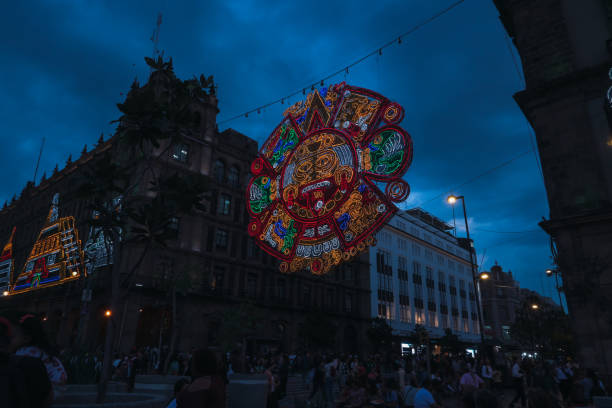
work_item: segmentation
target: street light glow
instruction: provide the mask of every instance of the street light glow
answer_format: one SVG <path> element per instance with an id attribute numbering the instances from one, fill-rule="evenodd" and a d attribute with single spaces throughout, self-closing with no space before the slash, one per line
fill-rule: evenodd
<path id="1" fill-rule="evenodd" d="M 486 280 L 490 278 L 490 275 L 486 272 L 482 272 L 481 274 L 480 272 L 479 278 L 482 280 Z"/>
<path id="2" fill-rule="evenodd" d="M 3 296 L 8 296 L 9 294 L 9 292 L 8 291 L 4 291 L 3 294 Z"/>
<path id="3" fill-rule="evenodd" d="M 539 309 L 539 305 L 537 304 L 532 304 L 531 307 L 534 311 L 535 310 Z"/>
<path id="4" fill-rule="evenodd" d="M 456 203 L 457 199 L 457 197 L 453 195 L 451 195 L 447 198 L 447 202 L 452 205 L 454 205 Z"/>
<path id="5" fill-rule="evenodd" d="M 553 272 L 553 270 L 551 269 L 546 269 L 546 274 L 548 277 L 552 276 Z"/>
<path id="6" fill-rule="evenodd" d="M 78 274 L 78 272 L 77 271 L 73 271 L 72 274 L 72 276 L 77 276 Z"/>
<path id="7" fill-rule="evenodd" d="M 110 317 L 112 314 L 111 310 L 109 309 L 107 309 L 104 314 L 105 314 L 106 317 Z"/>

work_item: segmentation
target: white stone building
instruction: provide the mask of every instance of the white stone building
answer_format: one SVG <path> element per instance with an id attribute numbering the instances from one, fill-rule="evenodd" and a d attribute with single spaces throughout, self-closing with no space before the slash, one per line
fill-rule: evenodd
<path id="1" fill-rule="evenodd" d="M 371 310 L 373 317 L 381 317 L 387 319 L 395 334 L 401 337 L 409 335 L 413 331 L 416 324 L 422 325 L 429 331 L 432 338 L 444 336 L 444 329 L 449 328 L 463 341 L 476 343 L 480 341 L 477 309 L 468 251 L 459 245 L 457 238 L 449 233 L 454 228 L 419 208 L 404 211 L 400 210 L 377 234 L 377 245 L 369 251 L 370 261 Z"/>

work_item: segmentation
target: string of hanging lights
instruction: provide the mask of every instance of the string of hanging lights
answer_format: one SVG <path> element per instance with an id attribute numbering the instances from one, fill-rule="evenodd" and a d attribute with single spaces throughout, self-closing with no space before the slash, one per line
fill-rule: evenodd
<path id="1" fill-rule="evenodd" d="M 301 93 L 302 95 L 306 94 L 307 89 L 314 91 L 316 85 L 324 86 L 325 82 L 336 76 L 341 74 L 348 75 L 350 69 L 375 55 L 382 56 L 382 50 L 393 45 L 402 43 L 402 38 L 406 37 L 426 25 L 432 22 L 461 4 L 465 0 L 459 0 L 455 2 L 414 26 L 407 31 L 387 42 L 366 55 L 345 66 L 345 67 L 330 74 L 302 88 L 268 103 L 259 106 L 242 113 L 218 122 L 219 125 L 244 117 L 248 118 L 250 114 L 256 113 L 260 114 L 264 109 L 279 103 L 284 104 L 286 100 Z"/>

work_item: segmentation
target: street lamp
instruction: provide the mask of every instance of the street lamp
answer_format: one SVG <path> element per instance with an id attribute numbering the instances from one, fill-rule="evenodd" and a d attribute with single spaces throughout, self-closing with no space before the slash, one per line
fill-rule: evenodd
<path id="1" fill-rule="evenodd" d="M 490 276 L 488 272 L 483 272 L 479 274 L 478 278 L 481 280 L 487 280 L 491 277 Z"/>
<path id="2" fill-rule="evenodd" d="M 107 318 L 111 317 L 112 313 L 110 309 L 106 309 L 104 314 Z"/>
<path id="3" fill-rule="evenodd" d="M 8 291 L 4 291 L 3 294 L 3 296 L 8 296 L 9 294 L 9 292 Z"/>
<path id="4" fill-rule="evenodd" d="M 476 297 L 476 304 L 478 316 L 479 326 L 481 341 L 481 351 L 485 350 L 484 349 L 484 328 L 482 319 L 482 315 L 480 301 L 480 288 L 478 284 L 478 280 L 476 274 L 471 239 L 470 239 L 468 222 L 465 204 L 465 200 L 463 196 L 457 196 L 451 195 L 447 198 L 447 202 L 453 206 L 458 200 L 462 200 L 462 206 L 464 214 L 464 218 L 466 230 L 467 239 L 469 247 L 470 263 L 472 275 L 473 283 L 479 292 Z M 487 277 L 482 279 L 487 279 L 488 275 L 487 273 Z"/>
<path id="5" fill-rule="evenodd" d="M 555 268 L 553 269 L 550 268 L 545 271 L 547 277 L 551 277 L 553 274 L 555 277 L 555 284 L 556 288 L 559 298 L 559 304 L 563 309 L 563 304 L 561 296 L 561 287 L 559 284 L 559 280 L 558 276 L 560 272 L 559 268 Z"/>

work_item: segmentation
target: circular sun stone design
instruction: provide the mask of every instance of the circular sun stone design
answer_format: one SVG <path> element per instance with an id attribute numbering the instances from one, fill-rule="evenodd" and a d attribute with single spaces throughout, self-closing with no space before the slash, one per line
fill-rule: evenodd
<path id="1" fill-rule="evenodd" d="M 248 233 L 260 248 L 279 260 L 279 271 L 287 273 L 308 270 L 314 274 L 325 274 L 342 263 L 349 261 L 370 246 L 377 245 L 373 235 L 391 218 L 398 208 L 392 203 L 404 200 L 409 194 L 409 186 L 402 178 L 412 160 L 412 144 L 410 136 L 399 124 L 405 115 L 400 105 L 375 92 L 341 83 L 315 90 L 303 101 L 296 102 L 284 112 L 284 118 L 264 142 L 251 166 L 251 177 L 246 190 L 246 206 L 251 219 L 248 225 Z"/>
<path id="2" fill-rule="evenodd" d="M 334 212 L 348 197 L 357 178 L 357 161 L 355 149 L 351 141 L 342 132 L 331 129 L 327 129 L 319 131 L 315 131 L 297 145 L 282 174 L 281 198 L 288 212 L 297 219 L 304 221 L 316 221 L 326 217 Z"/>

